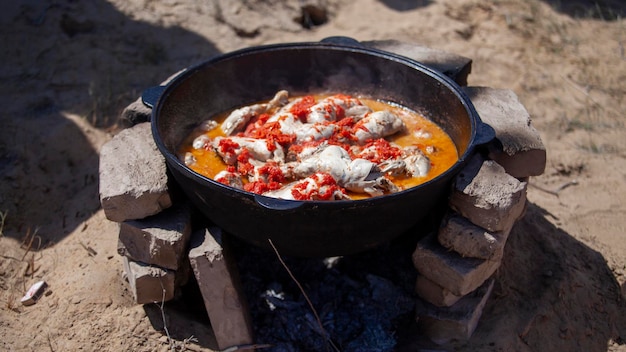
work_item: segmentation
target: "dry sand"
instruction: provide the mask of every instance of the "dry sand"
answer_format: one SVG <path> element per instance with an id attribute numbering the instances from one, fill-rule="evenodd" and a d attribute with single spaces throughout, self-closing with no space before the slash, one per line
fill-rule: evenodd
<path id="1" fill-rule="evenodd" d="M 187 319 L 172 305 L 165 306 L 171 342 L 165 336 L 159 305 L 135 306 L 122 278 L 122 259 L 116 254 L 117 225 L 105 219 L 98 200 L 98 151 L 119 129 L 119 113 L 148 87 L 159 83 L 175 72 L 220 53 L 254 45 L 299 41 L 317 41 L 332 35 L 350 36 L 358 40 L 394 39 L 426 45 L 474 59 L 468 85 L 512 89 L 528 109 L 549 153 L 545 175 L 530 179 L 528 212 L 511 234 L 503 266 L 496 275 L 498 282 L 472 340 L 450 346 L 466 351 L 626 351 L 626 235 L 626 130 L 624 124 L 626 85 L 626 29 L 624 5 L 617 2 L 574 1 L 558 7 L 558 1 L 523 0 L 483 1 L 328 0 L 329 22 L 306 30 L 294 21 L 298 1 L 229 1 L 193 2 L 137 0 L 53 1 L 5 1 L 0 5 L 1 37 L 0 190 L 0 336 L 1 351 L 147 351 L 181 349 L 186 340 L 192 350 L 209 350 L 216 346 L 206 321 Z M 35 306 L 23 307 L 19 300 L 30 285 L 43 278 L 50 288 Z"/>

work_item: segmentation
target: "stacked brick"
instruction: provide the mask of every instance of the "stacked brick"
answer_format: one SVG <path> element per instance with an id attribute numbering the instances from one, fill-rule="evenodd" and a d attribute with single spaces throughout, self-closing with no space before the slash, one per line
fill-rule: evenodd
<path id="1" fill-rule="evenodd" d="M 445 343 L 451 340 L 469 339 L 475 330 L 494 285 L 493 276 L 501 263 L 507 239 L 515 223 L 524 215 L 526 203 L 527 178 L 544 173 L 546 152 L 538 133 L 531 125 L 530 117 L 513 92 L 506 90 L 476 87 L 464 87 L 483 121 L 493 127 L 497 137 L 486 146 L 486 156 L 476 154 L 456 177 L 449 200 L 449 210 L 442 221 L 438 230 L 420 240 L 413 254 L 413 263 L 419 274 L 414 288 L 420 298 L 417 303 L 416 315 L 421 331 L 436 343 Z"/>
<path id="2" fill-rule="evenodd" d="M 165 160 L 158 150 L 152 138 L 149 123 L 141 123 L 122 131 L 103 146 L 100 155 L 100 201 L 105 214 L 109 220 L 119 223 L 118 253 L 123 256 L 125 270 L 134 299 L 138 304 L 166 301 L 173 299 L 177 288 L 187 281 L 189 271 L 188 264 L 184 259 L 191 232 L 191 209 L 185 205 L 173 205 L 171 190 L 169 185 Z"/>
<path id="3" fill-rule="evenodd" d="M 174 299 L 193 271 L 198 282 L 219 348 L 224 349 L 253 342 L 252 327 L 243 296 L 233 256 L 223 244 L 219 229 L 194 228 L 192 207 L 181 197 L 175 197 L 168 181 L 167 168 L 164 158 L 157 148 L 152 136 L 149 122 L 141 122 L 122 131 L 103 146 L 100 155 L 100 200 L 106 216 L 109 220 L 119 223 L 118 252 L 123 258 L 123 266 L 133 298 L 137 304 L 159 303 Z M 133 119 L 137 118 L 138 110 L 132 109 Z"/>

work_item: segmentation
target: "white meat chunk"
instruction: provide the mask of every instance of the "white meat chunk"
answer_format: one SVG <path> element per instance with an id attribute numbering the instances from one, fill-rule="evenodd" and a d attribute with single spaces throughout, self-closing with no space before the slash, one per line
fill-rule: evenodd
<path id="1" fill-rule="evenodd" d="M 232 111 L 222 124 L 221 128 L 225 135 L 229 136 L 235 133 L 242 131 L 249 122 L 253 118 L 272 109 L 282 106 L 288 103 L 288 92 L 283 90 L 276 93 L 272 100 L 267 103 L 250 105 Z"/>
<path id="2" fill-rule="evenodd" d="M 235 133 L 242 131 L 248 123 L 252 118 L 259 115 L 263 113 L 267 110 L 267 104 L 254 104 L 254 105 L 242 107 L 231 112 L 227 118 L 224 121 L 221 128 L 225 135 L 229 136 Z"/>
<path id="3" fill-rule="evenodd" d="M 227 165 L 235 165 L 238 156 L 240 155 L 244 148 L 248 150 L 253 158 L 263 162 L 271 160 L 279 163 L 284 161 L 285 156 L 283 147 L 279 143 L 274 143 L 274 150 L 269 150 L 266 139 L 258 139 L 246 137 L 240 137 L 235 136 L 231 137 L 216 137 L 213 141 L 213 147 Z M 222 145 L 222 141 L 226 140 L 230 143 L 227 144 L 234 146 L 232 148 Z"/>
<path id="4" fill-rule="evenodd" d="M 345 117 L 351 117 L 353 118 L 355 122 L 360 120 L 366 116 L 368 114 L 372 112 L 372 111 L 368 106 L 364 105 L 355 105 L 350 107 L 345 110 Z"/>
<path id="5" fill-rule="evenodd" d="M 408 175 L 414 177 L 423 177 L 427 175 L 430 170 L 431 166 L 430 160 L 419 148 L 415 147 L 408 147 L 404 149 L 402 158 L 406 166 L 406 170 Z"/>
<path id="6" fill-rule="evenodd" d="M 323 173 L 316 173 L 301 180 L 296 181 L 284 186 L 280 189 L 263 193 L 266 196 L 283 199 L 295 200 L 295 199 L 318 200 L 348 200 L 351 198 L 339 188 L 324 183 L 325 177 Z M 295 194 L 299 194 L 299 198 L 295 198 Z"/>
<path id="7" fill-rule="evenodd" d="M 300 129 L 296 131 L 296 142 L 304 142 L 317 141 L 325 139 L 329 139 L 338 129 L 337 125 L 333 124 L 315 123 L 316 124 L 307 123 L 301 125 Z"/>
<path id="8" fill-rule="evenodd" d="M 366 116 L 355 124 L 355 130 L 354 134 L 359 144 L 362 144 L 369 140 L 374 139 L 383 138 L 394 134 L 404 129 L 405 125 L 401 118 L 389 111 L 376 111 Z"/>
<path id="9" fill-rule="evenodd" d="M 223 170 L 214 177 L 215 181 L 219 182 L 238 189 L 243 189 L 243 183 L 241 174 L 234 172 L 230 172 L 226 170 Z"/>
<path id="10" fill-rule="evenodd" d="M 396 191 L 389 180 L 379 180 L 385 176 L 379 174 L 373 175 L 372 171 L 376 170 L 374 163 L 365 159 L 358 158 L 353 160 L 345 149 L 335 145 L 328 145 L 319 152 L 314 154 L 303 160 L 293 168 L 292 173 L 298 177 L 304 177 L 309 176 L 317 172 L 322 172 L 330 174 L 340 186 L 355 192 L 363 192 L 373 195 L 380 195 L 386 192 Z"/>
<path id="11" fill-rule="evenodd" d="M 354 108 L 356 109 L 351 112 L 355 116 L 363 112 L 362 108 L 355 108 L 357 106 L 364 106 L 359 100 L 347 96 L 335 95 L 321 100 L 310 108 L 310 112 L 307 117 L 307 123 L 313 123 L 332 122 L 340 118 L 340 111 L 343 111 L 346 117 L 346 111 Z"/>
<path id="12" fill-rule="evenodd" d="M 184 164 L 189 167 L 195 165 L 197 162 L 197 160 L 194 155 L 190 152 L 186 152 L 183 157 Z"/>
<path id="13" fill-rule="evenodd" d="M 210 138 L 206 135 L 202 134 L 194 139 L 192 143 L 192 147 L 197 150 L 200 149 L 207 149 L 211 146 L 211 142 Z"/>
<path id="14" fill-rule="evenodd" d="M 414 146 L 410 147 L 405 147 L 402 152 L 402 155 L 397 159 L 386 160 L 377 165 L 378 169 L 383 173 L 395 176 L 422 177 L 426 176 L 430 170 L 431 166 L 430 159 L 418 148 Z"/>

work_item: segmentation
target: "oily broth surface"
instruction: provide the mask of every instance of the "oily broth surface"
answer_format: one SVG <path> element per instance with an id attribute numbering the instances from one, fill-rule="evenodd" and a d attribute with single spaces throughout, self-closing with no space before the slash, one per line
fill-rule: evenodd
<path id="1" fill-rule="evenodd" d="M 401 132 L 385 138 L 385 139 L 402 147 L 417 146 L 427 155 L 431 163 L 431 169 L 425 177 L 388 177 L 402 190 L 417 186 L 434 178 L 446 171 L 458 160 L 458 153 L 455 145 L 449 136 L 436 124 L 415 111 L 397 105 L 363 97 L 357 97 L 360 101 L 374 111 L 385 110 L 393 112 L 403 120 L 407 128 L 405 132 Z M 220 128 L 222 123 L 231 112 L 231 110 L 218 115 L 213 118 L 218 123 L 217 127 L 208 132 L 194 131 L 184 140 L 178 151 L 180 160 L 183 160 L 185 154 L 189 152 L 195 157 L 196 161 L 193 165 L 189 166 L 195 172 L 212 179 L 221 171 L 225 170 L 227 166 L 215 151 L 203 149 L 193 149 L 192 144 L 193 140 L 202 134 L 206 134 L 211 139 L 219 136 L 226 137 Z M 354 199 L 360 199 L 369 198 L 368 194 L 348 193 Z M 318 101 L 334 94 L 313 95 Z M 426 146 L 434 146 L 436 150 L 432 153 L 425 153 Z M 299 97 L 290 97 L 290 101 Z M 429 137 L 423 137 L 427 133 Z"/>

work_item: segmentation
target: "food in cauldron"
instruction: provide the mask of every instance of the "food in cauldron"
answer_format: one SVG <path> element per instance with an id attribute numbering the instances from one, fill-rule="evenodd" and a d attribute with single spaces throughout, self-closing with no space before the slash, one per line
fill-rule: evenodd
<path id="1" fill-rule="evenodd" d="M 279 92 L 269 101 L 241 107 L 205 121 L 184 141 L 179 151 L 179 158 L 192 170 L 229 186 L 270 197 L 298 200 L 354 200 L 394 193 L 418 185 L 435 177 L 446 170 L 459 159 L 455 145 L 448 135 L 434 123 L 415 112 L 400 106 L 363 97 L 357 98 L 343 94 L 309 95 L 291 98 L 285 90 Z"/>

